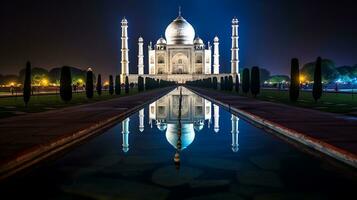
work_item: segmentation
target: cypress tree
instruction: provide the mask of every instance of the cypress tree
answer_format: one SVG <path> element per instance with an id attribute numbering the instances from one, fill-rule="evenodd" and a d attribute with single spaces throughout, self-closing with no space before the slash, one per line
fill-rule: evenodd
<path id="1" fill-rule="evenodd" d="M 141 91 L 139 92 L 144 91 L 144 81 L 143 77 L 139 76 L 138 79 L 138 91 Z"/>
<path id="2" fill-rule="evenodd" d="M 72 98 L 72 82 L 71 71 L 70 67 L 66 66 L 64 66 L 61 68 L 60 83 L 60 95 L 62 100 L 66 102 L 70 101 Z"/>
<path id="3" fill-rule="evenodd" d="M 235 81 L 235 90 L 238 94 L 239 92 L 239 78 L 238 74 L 236 74 Z"/>
<path id="4" fill-rule="evenodd" d="M 120 79 L 120 75 L 117 75 L 115 79 L 115 93 L 116 95 L 120 95 L 121 93 L 121 85 L 120 81 L 121 83 Z"/>
<path id="5" fill-rule="evenodd" d="M 97 94 L 100 96 L 102 93 L 102 85 L 101 74 L 98 74 L 97 82 L 96 86 Z"/>
<path id="6" fill-rule="evenodd" d="M 250 69 L 246 68 L 243 70 L 242 85 L 242 89 L 243 93 L 247 94 L 249 92 L 250 86 L 250 81 L 249 70 Z"/>
<path id="7" fill-rule="evenodd" d="M 228 77 L 229 87 L 229 91 L 232 91 L 233 89 L 233 77 L 231 76 Z"/>
<path id="8" fill-rule="evenodd" d="M 93 89 L 94 91 L 93 84 L 93 73 L 91 69 L 90 68 L 87 72 L 86 79 L 86 94 L 87 98 L 91 99 L 92 97 L 93 99 Z"/>
<path id="9" fill-rule="evenodd" d="M 213 77 L 213 89 L 217 89 L 218 88 L 217 77 Z"/>
<path id="10" fill-rule="evenodd" d="M 322 77 L 321 71 L 322 65 L 322 61 L 321 57 L 318 57 L 315 66 L 314 76 L 313 93 L 313 97 L 315 101 L 315 102 L 319 99 L 321 98 L 322 94 Z"/>
<path id="11" fill-rule="evenodd" d="M 259 67 L 256 66 L 252 68 L 251 73 L 251 92 L 254 97 L 256 97 L 258 93 L 259 95 L 260 89 L 260 72 Z"/>
<path id="12" fill-rule="evenodd" d="M 220 80 L 220 90 L 224 90 L 224 83 L 225 85 L 224 81 L 224 77 L 221 77 Z"/>
<path id="13" fill-rule="evenodd" d="M 26 108 L 27 106 L 31 96 L 31 63 L 28 61 L 26 64 L 25 77 L 23 87 L 23 98 Z"/>
<path id="14" fill-rule="evenodd" d="M 128 77 L 127 75 L 125 78 L 125 93 L 128 94 L 129 92 L 129 86 L 130 88 Z"/>
<path id="15" fill-rule="evenodd" d="M 228 76 L 225 76 L 224 79 L 224 90 L 229 90 L 229 87 Z"/>
<path id="16" fill-rule="evenodd" d="M 291 101 L 297 101 L 297 100 L 299 96 L 299 83 L 300 85 L 299 78 L 299 62 L 297 58 L 293 58 L 291 61 L 291 79 L 289 92 L 289 96 Z"/>
<path id="17" fill-rule="evenodd" d="M 109 77 L 109 94 L 112 95 L 114 94 L 114 88 L 113 77 L 111 74 Z"/>

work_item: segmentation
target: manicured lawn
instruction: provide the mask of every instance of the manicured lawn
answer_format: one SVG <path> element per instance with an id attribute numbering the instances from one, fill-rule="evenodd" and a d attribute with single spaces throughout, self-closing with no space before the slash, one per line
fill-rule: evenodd
<path id="1" fill-rule="evenodd" d="M 85 92 L 78 93 L 74 93 L 71 101 L 67 103 L 63 102 L 60 97 L 59 94 L 55 95 L 44 95 L 32 96 L 29 103 L 27 109 L 24 104 L 22 96 L 18 97 L 12 97 L 0 98 L 0 118 L 8 117 L 12 116 L 19 115 L 26 113 L 30 113 L 41 112 L 61 108 L 71 106 L 84 104 L 91 103 L 99 101 L 108 100 L 113 98 L 117 98 L 121 96 L 125 96 L 125 91 L 124 93 L 123 89 L 120 96 L 114 95 L 109 95 L 108 91 L 103 91 L 102 95 L 98 97 L 97 93 L 94 93 L 94 97 L 91 99 L 87 99 Z M 138 92 L 136 88 L 131 89 L 129 95 L 135 94 Z"/>
<path id="2" fill-rule="evenodd" d="M 315 102 L 312 96 L 311 92 L 306 91 L 302 92 L 301 90 L 299 98 L 297 102 L 290 102 L 289 97 L 289 92 L 287 91 L 272 90 L 266 89 L 262 89 L 260 94 L 257 97 L 257 99 L 273 102 L 282 103 L 295 106 L 314 109 L 322 111 L 337 113 L 346 114 L 357 116 L 357 94 L 351 95 L 353 94 L 339 93 L 330 93 L 324 92 L 321 98 L 318 102 Z M 240 95 L 245 96 L 244 94 L 240 93 Z M 253 98 L 250 94 L 249 97 Z"/>

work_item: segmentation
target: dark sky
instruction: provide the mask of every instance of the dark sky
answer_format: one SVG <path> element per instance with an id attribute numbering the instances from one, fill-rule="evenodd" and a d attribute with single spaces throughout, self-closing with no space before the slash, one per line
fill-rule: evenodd
<path id="1" fill-rule="evenodd" d="M 28 1 L 2 0 L 0 4 L 0 74 L 16 73 L 24 66 L 26 61 L 30 60 L 34 66 L 48 68 L 66 65 L 75 66 L 85 69 L 89 66 L 93 67 L 96 73 L 101 73 L 105 75 L 119 73 L 120 67 L 120 21 L 125 15 L 129 22 L 130 71 L 137 73 L 137 38 L 141 35 L 144 39 L 145 62 L 147 62 L 147 45 L 150 40 L 154 42 L 163 34 L 167 26 L 177 15 L 179 5 L 181 5 L 183 15 L 194 27 L 196 32 L 205 42 L 212 41 L 214 36 L 218 35 L 220 39 L 220 55 L 221 71 L 230 72 L 230 48 L 231 42 L 230 35 L 231 29 L 230 24 L 233 16 L 237 16 L 240 22 L 239 33 L 241 67 L 257 65 L 268 69 L 274 74 L 289 74 L 290 59 L 297 56 L 302 64 L 314 60 L 319 56 L 332 59 L 339 65 L 352 65 L 357 64 L 357 5 L 352 1 L 340 0 L 336 1 L 316 0 L 250 0 L 243 1 L 233 0 L 149 0 L 145 1 L 131 0 L 34 0 Z"/>

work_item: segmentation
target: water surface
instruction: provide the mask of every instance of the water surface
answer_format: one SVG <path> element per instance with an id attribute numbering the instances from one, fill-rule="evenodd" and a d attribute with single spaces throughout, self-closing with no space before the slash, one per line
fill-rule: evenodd
<path id="1" fill-rule="evenodd" d="M 182 87 L 181 125 L 178 124 L 180 95 L 180 88 L 175 90 L 131 116 L 109 130 L 54 160 L 45 163 L 1 185 L 1 194 L 9 199 L 149 199 L 264 199 L 349 199 L 356 194 L 356 171 L 348 167 L 321 159 L 305 153 L 293 145 L 287 143 L 272 134 L 255 127 L 238 116 L 233 115 L 220 107 Z"/>

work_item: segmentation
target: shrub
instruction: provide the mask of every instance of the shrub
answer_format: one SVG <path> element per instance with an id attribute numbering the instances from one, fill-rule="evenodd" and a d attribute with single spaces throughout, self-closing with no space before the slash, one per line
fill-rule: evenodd
<path id="1" fill-rule="evenodd" d="M 60 96 L 63 101 L 67 102 L 71 100 L 72 98 L 72 79 L 71 74 L 70 67 L 66 66 L 64 66 L 61 68 L 60 83 Z"/>
<path id="2" fill-rule="evenodd" d="M 113 77 L 111 74 L 109 77 L 109 94 L 112 95 L 114 94 L 114 88 Z"/>
<path id="3" fill-rule="evenodd" d="M 125 93 L 128 94 L 129 92 L 129 86 L 130 88 L 128 77 L 127 75 L 125 78 Z"/>
<path id="4" fill-rule="evenodd" d="M 102 93 L 102 87 L 101 74 L 99 74 L 97 78 L 96 90 L 98 95 L 100 96 Z"/>
<path id="5" fill-rule="evenodd" d="M 313 92 L 313 97 L 315 101 L 315 102 L 319 99 L 321 98 L 322 94 L 322 80 L 321 69 L 322 61 L 321 57 L 318 57 L 315 65 L 314 76 Z"/>
<path id="6" fill-rule="evenodd" d="M 26 108 L 27 106 L 31 96 L 31 64 L 32 63 L 28 62 L 26 63 L 25 76 L 23 87 L 23 98 Z"/>
<path id="7" fill-rule="evenodd" d="M 120 75 L 117 75 L 115 79 L 115 93 L 116 95 L 120 95 L 121 93 L 121 84 Z"/>
<path id="8" fill-rule="evenodd" d="M 93 82 L 93 74 L 92 70 L 88 70 L 87 72 L 86 79 L 86 85 L 85 90 L 86 88 L 86 94 L 87 98 L 91 99 L 92 97 L 93 99 L 93 89 L 94 91 Z"/>
<path id="9" fill-rule="evenodd" d="M 238 74 L 236 74 L 235 81 L 235 90 L 238 94 L 239 92 L 239 78 Z"/>
<path id="10" fill-rule="evenodd" d="M 251 72 L 251 92 L 254 97 L 256 97 L 258 93 L 259 95 L 260 89 L 260 74 L 259 67 L 255 66 L 256 67 L 252 67 Z"/>
<path id="11" fill-rule="evenodd" d="M 291 74 L 290 78 L 291 78 L 290 84 L 289 95 L 291 101 L 297 101 L 297 100 L 299 96 L 299 86 L 300 82 L 299 77 L 299 62 L 297 58 L 293 58 L 291 61 Z"/>
<path id="12" fill-rule="evenodd" d="M 249 70 L 250 69 L 246 68 L 243 70 L 242 83 L 242 89 L 243 93 L 247 94 L 249 92 L 250 86 L 250 81 Z"/>

